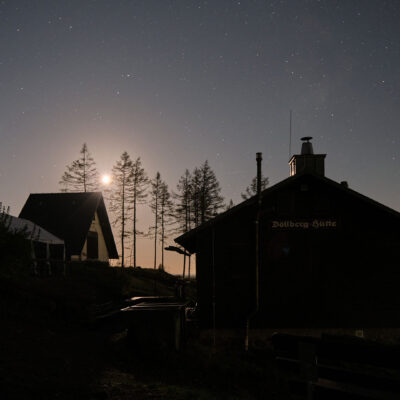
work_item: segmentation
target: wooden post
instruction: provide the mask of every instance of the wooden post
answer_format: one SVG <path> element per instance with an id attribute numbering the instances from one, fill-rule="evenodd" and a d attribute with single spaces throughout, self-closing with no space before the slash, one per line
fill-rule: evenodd
<path id="1" fill-rule="evenodd" d="M 298 348 L 300 365 L 301 371 L 300 369 L 301 377 L 306 381 L 307 387 L 307 400 L 313 400 L 314 396 L 314 383 L 317 379 L 318 375 L 317 367 L 316 350 L 316 343 L 304 342 L 300 341 L 298 344 Z"/>

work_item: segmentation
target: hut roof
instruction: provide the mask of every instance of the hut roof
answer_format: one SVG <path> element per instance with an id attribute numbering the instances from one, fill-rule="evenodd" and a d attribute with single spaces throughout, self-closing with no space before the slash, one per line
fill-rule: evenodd
<path id="1" fill-rule="evenodd" d="M 336 182 L 324 176 L 309 172 L 306 173 L 301 173 L 291 176 L 272 186 L 262 191 L 261 196 L 263 201 L 269 197 L 272 194 L 308 177 L 328 186 L 352 198 L 367 204 L 380 210 L 400 220 L 400 213 L 376 201 L 353 190 L 342 184 Z M 253 196 L 195 228 L 174 239 L 176 243 L 180 244 L 188 251 L 193 252 L 195 247 L 194 242 L 196 236 L 200 232 L 219 223 L 231 218 L 235 218 L 238 213 L 246 209 L 256 206 L 257 202 L 257 196 Z"/>
<path id="2" fill-rule="evenodd" d="M 42 227 L 65 241 L 67 254 L 80 254 L 84 245 L 95 212 L 97 212 L 109 255 L 110 258 L 118 258 L 118 254 L 112 232 L 102 194 L 101 192 L 82 192 L 78 193 L 52 193 L 30 194 L 19 216 L 21 218 L 27 219 Z"/>

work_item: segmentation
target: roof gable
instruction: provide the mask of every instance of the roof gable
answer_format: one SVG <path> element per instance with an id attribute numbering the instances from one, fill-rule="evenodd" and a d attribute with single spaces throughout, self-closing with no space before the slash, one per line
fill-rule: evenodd
<path id="1" fill-rule="evenodd" d="M 112 231 L 104 201 L 103 196 L 101 196 L 97 209 L 97 212 L 100 224 L 106 244 L 109 255 L 109 258 L 113 259 L 117 259 L 119 258 Z"/>
<path id="2" fill-rule="evenodd" d="M 261 192 L 262 200 L 263 201 L 271 196 L 272 194 L 290 187 L 301 182 L 304 179 L 312 179 L 317 181 L 355 200 L 376 208 L 393 217 L 400 219 L 400 213 L 349 188 L 326 177 L 311 173 L 304 173 L 291 176 Z M 254 196 L 242 202 L 201 225 L 176 238 L 175 242 L 184 246 L 187 241 L 191 241 L 197 234 L 205 229 L 228 219 L 236 217 L 238 213 L 248 208 L 254 207 L 257 203 L 257 196 Z"/>
<path id="3" fill-rule="evenodd" d="M 66 246 L 67 254 L 80 254 L 82 249 L 95 212 L 97 211 L 105 239 L 110 258 L 117 258 L 118 256 L 103 198 L 101 192 L 85 192 L 81 193 L 58 193 L 30 194 L 18 217 L 27 219 L 41 226 L 58 237 L 64 239 Z"/>

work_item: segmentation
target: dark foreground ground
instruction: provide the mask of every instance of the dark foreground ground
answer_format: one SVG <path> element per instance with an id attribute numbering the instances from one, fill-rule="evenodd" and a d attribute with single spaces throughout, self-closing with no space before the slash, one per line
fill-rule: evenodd
<path id="1" fill-rule="evenodd" d="M 260 341 L 257 346 L 247 353 L 243 351 L 242 332 L 220 332 L 214 347 L 211 332 L 191 331 L 184 352 L 178 353 L 166 350 L 143 351 L 139 353 L 128 341 L 126 331 L 114 332 L 107 327 L 95 328 L 93 324 L 92 306 L 110 300 L 115 301 L 131 295 L 153 294 L 155 286 L 154 271 L 141 270 L 126 272 L 94 269 L 95 266 L 82 266 L 70 271 L 68 277 L 33 278 L 23 269 L 1 269 L 0 278 L 0 399 L 235 399 L 277 398 L 274 394 L 270 351 L 267 342 Z M 165 295 L 172 294 L 175 278 L 159 272 L 156 286 L 157 294 Z M 189 296 L 194 294 L 189 287 Z"/>
<path id="2" fill-rule="evenodd" d="M 1 399 L 8 399 L 212 399 L 220 398 L 233 399 L 270 398 L 271 390 L 270 358 L 268 352 L 261 357 L 260 352 L 247 354 L 229 346 L 219 346 L 215 351 L 206 338 L 203 343 L 190 343 L 184 353 L 143 353 L 138 356 L 127 342 L 125 333 L 108 335 L 102 332 L 79 329 L 58 329 L 54 330 L 30 326 L 28 335 L 25 327 L 14 325 L 12 331 L 1 335 L 2 344 L 8 343 L 2 350 L 1 373 Z"/>

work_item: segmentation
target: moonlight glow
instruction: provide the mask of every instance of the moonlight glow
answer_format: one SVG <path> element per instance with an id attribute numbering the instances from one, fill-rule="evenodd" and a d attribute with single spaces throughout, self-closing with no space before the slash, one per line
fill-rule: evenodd
<path id="1" fill-rule="evenodd" d="M 102 178 L 102 182 L 104 185 L 108 185 L 109 184 L 111 180 L 109 175 L 103 175 Z"/>

